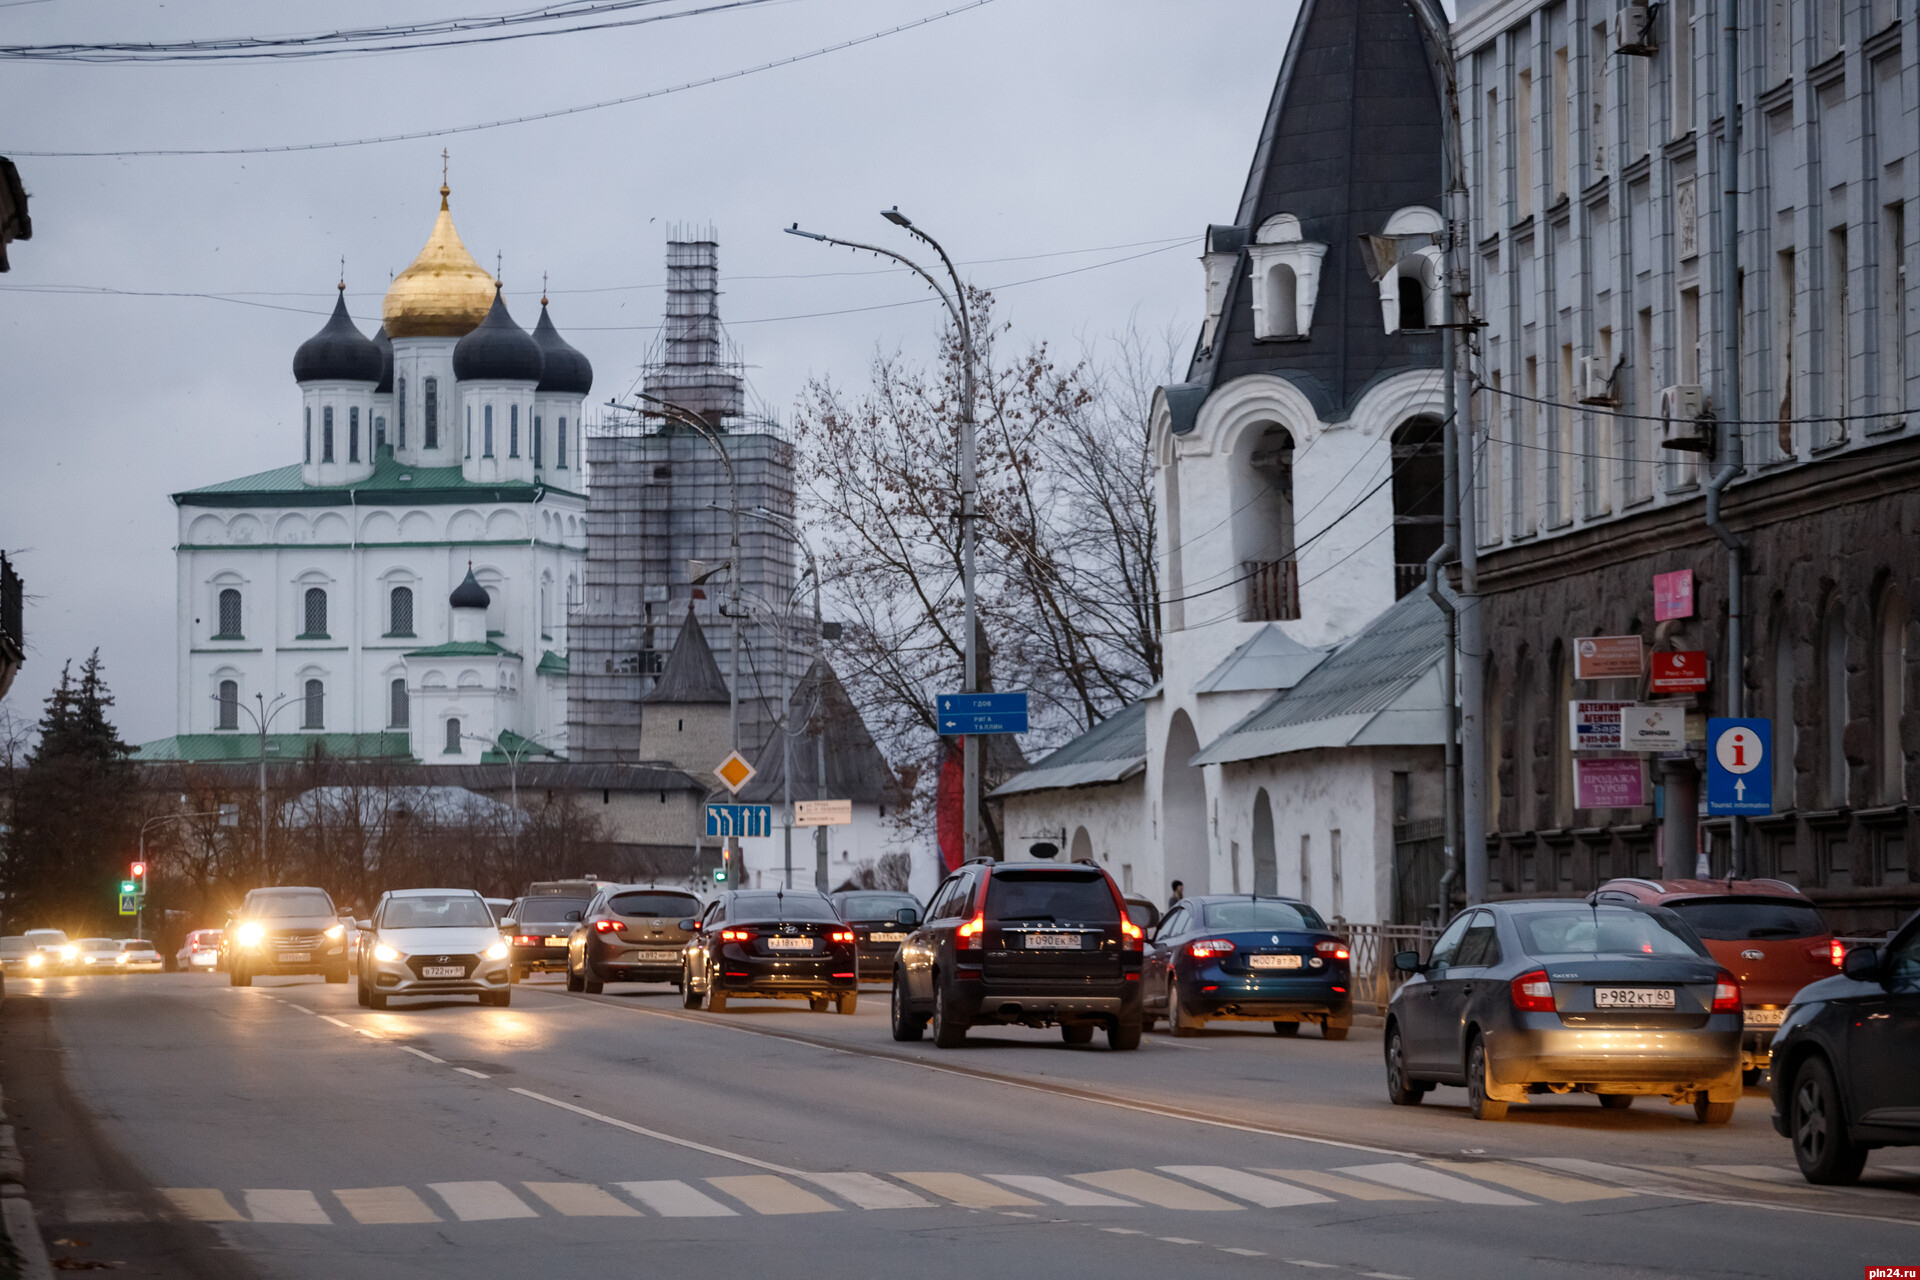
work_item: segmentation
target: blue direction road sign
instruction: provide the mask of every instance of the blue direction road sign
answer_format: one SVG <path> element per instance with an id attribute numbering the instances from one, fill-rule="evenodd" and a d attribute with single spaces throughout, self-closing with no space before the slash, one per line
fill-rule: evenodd
<path id="1" fill-rule="evenodd" d="M 1710 814 L 1767 815 L 1773 813 L 1771 749 L 1771 721 L 1763 718 L 1709 718 L 1708 727 L 1708 810 Z"/>
<path id="2" fill-rule="evenodd" d="M 937 695 L 937 710 L 940 734 L 944 736 L 981 734 L 1024 733 L 1028 731 L 1028 695 L 1026 691 L 994 693 L 969 693 Z"/>
<path id="3" fill-rule="evenodd" d="M 706 808 L 706 835 L 712 837 L 767 837 L 773 834 L 772 808 L 771 804 L 708 804 Z"/>

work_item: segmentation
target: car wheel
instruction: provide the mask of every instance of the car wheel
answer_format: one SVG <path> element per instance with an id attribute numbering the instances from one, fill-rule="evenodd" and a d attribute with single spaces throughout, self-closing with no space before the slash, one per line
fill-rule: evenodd
<path id="1" fill-rule="evenodd" d="M 1403 1037 L 1397 1025 L 1388 1030 L 1385 1055 L 1388 1094 L 1391 1103 L 1398 1105 L 1418 1105 L 1427 1092 L 1407 1076 Z"/>
<path id="2" fill-rule="evenodd" d="M 1330 1021 L 1322 1021 L 1321 1026 L 1323 1040 L 1339 1042 L 1347 1040 L 1350 1030 L 1350 1024 L 1337 1024 Z"/>
<path id="3" fill-rule="evenodd" d="M 1083 1045 L 1091 1043 L 1095 1029 L 1092 1024 L 1082 1023 L 1075 1024 L 1063 1023 L 1059 1026 L 1063 1041 L 1070 1045 Z"/>
<path id="4" fill-rule="evenodd" d="M 388 1008 L 388 996 L 384 993 L 375 990 L 369 992 L 369 1008 L 376 1010 L 384 1010 Z"/>
<path id="5" fill-rule="evenodd" d="M 510 982 L 517 983 L 528 981 L 531 975 L 531 968 L 516 967 L 510 971 Z"/>
<path id="6" fill-rule="evenodd" d="M 570 992 L 578 993 L 584 991 L 584 982 L 581 976 L 577 975 L 569 964 L 566 974 L 566 989 Z"/>
<path id="7" fill-rule="evenodd" d="M 856 1012 L 857 1004 L 857 993 L 850 992 L 835 997 L 834 1002 L 837 1013 L 841 1015 L 852 1015 Z"/>
<path id="8" fill-rule="evenodd" d="M 1138 1020 L 1120 1020 L 1107 1027 L 1107 1037 L 1110 1049 L 1114 1051 L 1130 1051 L 1139 1049 L 1142 1036 L 1142 1023 Z"/>
<path id="9" fill-rule="evenodd" d="M 1475 1119 L 1486 1121 L 1499 1121 L 1505 1118 L 1509 1105 L 1508 1101 L 1490 1098 L 1486 1092 L 1487 1075 L 1489 1065 L 1483 1039 L 1476 1034 L 1469 1049 L 1468 1070 L 1468 1082 L 1470 1109 Z"/>
<path id="10" fill-rule="evenodd" d="M 934 981 L 934 1007 L 930 1023 L 936 1046 L 942 1048 L 957 1048 L 964 1044 L 968 1027 L 955 1022 L 945 984 L 936 975 Z"/>
<path id="11" fill-rule="evenodd" d="M 927 1015 L 910 1013 L 905 1006 L 906 999 L 903 976 L 900 972 L 896 971 L 893 976 L 890 999 L 890 1023 L 892 1038 L 900 1042 L 913 1042 L 922 1039 L 928 1020 Z"/>
<path id="12" fill-rule="evenodd" d="M 1713 1102 L 1705 1091 L 1696 1094 L 1694 1101 L 1694 1112 L 1699 1123 L 1709 1125 L 1727 1124 L 1731 1119 L 1736 1105 L 1733 1101 L 1721 1102 Z"/>
<path id="13" fill-rule="evenodd" d="M 822 1013 L 828 1011 L 833 1001 L 831 997 L 809 997 L 809 1007 L 812 1012 Z"/>
<path id="14" fill-rule="evenodd" d="M 1604 1108 L 1614 1110 L 1627 1110 L 1633 1105 L 1635 1095 L 1602 1093 L 1598 1095 L 1599 1104 Z"/>
<path id="15" fill-rule="evenodd" d="M 356 994 L 357 1004 L 361 1007 L 369 1007 L 369 988 L 363 979 L 356 982 Z"/>
<path id="16" fill-rule="evenodd" d="M 583 991 L 587 994 L 602 994 L 604 987 L 604 982 L 593 969 L 590 961 L 583 961 L 581 978 Z"/>
<path id="17" fill-rule="evenodd" d="M 1847 1185 L 1856 1182 L 1867 1158 L 1867 1150 L 1850 1139 L 1831 1068 L 1822 1057 L 1809 1057 L 1798 1066 L 1789 1100 L 1789 1131 L 1796 1160 L 1806 1180 L 1817 1185 Z"/>
<path id="18" fill-rule="evenodd" d="M 710 985 L 709 989 L 705 994 L 703 1008 L 709 1013 L 721 1013 L 726 1011 L 728 998 L 726 993 Z"/>
<path id="19" fill-rule="evenodd" d="M 1276 1035 L 1289 1038 L 1297 1036 L 1300 1028 L 1300 1022 L 1289 1020 L 1275 1020 L 1272 1025 Z"/>
<path id="20" fill-rule="evenodd" d="M 685 970 L 683 969 L 680 987 L 683 1001 L 683 1007 L 687 1009 L 696 1009 L 700 1007 L 701 1001 L 700 994 L 695 991 Z"/>
<path id="21" fill-rule="evenodd" d="M 511 999 L 511 987 L 494 992 L 490 992 L 483 995 L 483 1003 L 489 1004 L 495 1007 L 510 1007 Z"/>
<path id="22" fill-rule="evenodd" d="M 1197 1035 L 1204 1027 L 1204 1020 L 1195 1018 L 1183 1005 L 1178 992 L 1177 979 L 1170 973 L 1167 986 L 1167 1016 L 1170 1034 L 1182 1038 Z"/>

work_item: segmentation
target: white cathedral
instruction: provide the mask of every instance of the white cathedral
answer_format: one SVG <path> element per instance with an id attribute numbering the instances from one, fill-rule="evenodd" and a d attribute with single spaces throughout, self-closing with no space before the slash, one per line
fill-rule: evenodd
<path id="1" fill-rule="evenodd" d="M 342 291 L 329 322 L 294 353 L 293 372 L 301 392 L 300 463 L 172 495 L 177 508 L 178 736 L 142 747 L 139 759 L 253 759 L 258 751 L 257 707 L 268 706 L 270 746 L 282 759 L 319 750 L 336 757 L 411 757 L 424 763 L 475 763 L 498 748 L 565 755 L 567 708 L 566 611 L 579 596 L 586 542 L 581 411 L 593 377 L 588 359 L 560 338 L 545 310 L 530 334 L 510 318 L 498 283 L 473 260 L 454 229 L 443 184 L 439 214 L 426 245 L 383 297 L 383 327 L 370 339 L 349 319 Z"/>

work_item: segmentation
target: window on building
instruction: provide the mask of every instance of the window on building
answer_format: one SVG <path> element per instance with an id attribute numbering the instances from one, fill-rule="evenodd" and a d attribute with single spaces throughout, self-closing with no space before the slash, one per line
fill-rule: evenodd
<path id="1" fill-rule="evenodd" d="M 1631 503 L 1650 496 L 1650 485 L 1655 447 L 1651 440 L 1654 423 L 1643 420 L 1657 413 L 1656 355 L 1653 343 L 1653 310 L 1644 307 L 1636 315 L 1635 349 L 1632 354 L 1635 392 L 1632 416 L 1620 419 L 1623 442 L 1622 454 L 1625 459 L 1624 501 Z"/>
<path id="2" fill-rule="evenodd" d="M 1843 225 L 1829 231 L 1826 290 L 1829 303 L 1825 320 L 1821 327 L 1825 340 L 1822 374 L 1824 410 L 1834 418 L 1819 425 L 1822 443 L 1837 444 L 1846 438 L 1846 423 L 1842 420 L 1850 411 L 1852 400 L 1849 373 L 1853 346 L 1851 342 L 1851 307 L 1848 232 Z"/>
<path id="3" fill-rule="evenodd" d="M 1425 416 L 1407 421 L 1393 432 L 1391 449 L 1394 522 L 1393 533 L 1396 599 L 1424 586 L 1426 562 L 1443 540 L 1444 465 L 1443 425 L 1439 419 Z"/>
<path id="4" fill-rule="evenodd" d="M 424 448 L 433 449 L 438 447 L 439 407 L 437 377 L 430 376 L 424 379 Z"/>
<path id="5" fill-rule="evenodd" d="M 1790 0 L 1767 0 L 1767 24 L 1765 40 L 1766 66 L 1765 87 L 1769 88 L 1786 80 L 1790 76 L 1792 44 L 1790 20 Z"/>
<path id="6" fill-rule="evenodd" d="M 305 463 L 311 463 L 313 459 L 312 418 L 310 405 L 304 408 L 304 459 Z"/>
<path id="7" fill-rule="evenodd" d="M 219 591 L 217 599 L 217 613 L 218 629 L 213 639 L 242 639 L 242 593 L 236 588 L 224 588 Z"/>
<path id="8" fill-rule="evenodd" d="M 406 449 L 407 403 L 407 380 L 402 376 L 396 380 L 396 390 L 395 401 L 397 446 L 401 451 Z"/>
<path id="9" fill-rule="evenodd" d="M 1678 384 L 1700 385 L 1702 376 L 1701 344 L 1702 340 L 1702 321 L 1699 289 L 1694 288 L 1680 290 L 1678 301 Z M 1674 450 L 1664 450 L 1668 488 L 1678 488 L 1698 482 L 1702 455 Z"/>
<path id="10" fill-rule="evenodd" d="M 1906 285 L 1906 251 L 1903 201 L 1885 206 L 1882 213 L 1883 240 L 1880 295 L 1880 411 L 1898 415 L 1905 407 L 1908 335 Z M 1904 418 L 1896 416 L 1874 422 L 1873 426 L 1881 431 L 1902 425 Z"/>
<path id="11" fill-rule="evenodd" d="M 1844 11 L 1847 0 L 1813 0 L 1815 11 L 1816 59 L 1822 61 L 1840 51 L 1844 40 Z"/>
<path id="12" fill-rule="evenodd" d="M 1575 502 L 1579 463 L 1576 448 L 1577 400 L 1574 385 L 1573 348 L 1571 344 L 1562 344 L 1560 351 L 1556 400 L 1567 407 L 1550 409 L 1554 420 L 1554 451 L 1552 457 L 1555 468 L 1554 486 L 1555 520 L 1556 525 L 1572 522 L 1576 513 Z"/>
<path id="13" fill-rule="evenodd" d="M 1849 714 L 1847 674 L 1847 636 L 1844 602 L 1836 596 L 1829 604 L 1822 623 L 1820 652 L 1824 699 L 1823 720 L 1826 802 L 1831 807 L 1843 807 L 1848 804 L 1849 776 L 1844 740 Z"/>
<path id="14" fill-rule="evenodd" d="M 462 750 L 461 721 L 457 718 L 451 718 L 446 721 L 445 732 L 445 745 L 444 750 L 446 754 L 460 754 Z"/>
<path id="15" fill-rule="evenodd" d="M 538 415 L 533 415 L 531 428 L 532 444 L 531 453 L 534 466 L 539 469 L 542 465 L 542 443 L 543 427 L 542 418 Z"/>
<path id="16" fill-rule="evenodd" d="M 373 446 L 376 458 L 379 450 L 385 447 L 387 443 L 387 423 L 384 415 L 374 417 Z"/>
<path id="17" fill-rule="evenodd" d="M 1880 800 L 1885 803 L 1904 803 L 1907 797 L 1906 761 L 1901 732 L 1902 717 L 1906 712 L 1907 607 L 1903 592 L 1891 585 L 1883 591 L 1880 607 L 1877 716 L 1880 732 Z"/>
<path id="18" fill-rule="evenodd" d="M 1266 310 L 1269 317 L 1269 331 L 1275 336 L 1297 336 L 1297 276 L 1292 266 L 1282 263 L 1276 265 L 1268 272 L 1266 284 L 1267 289 Z"/>
<path id="19" fill-rule="evenodd" d="M 399 729 L 408 727 L 409 722 L 409 698 L 405 678 L 395 678 L 390 682 L 389 695 L 389 727 Z"/>
<path id="20" fill-rule="evenodd" d="M 311 587 L 305 590 L 303 601 L 303 613 L 304 631 L 301 638 L 327 638 L 328 610 L 327 592 L 324 588 Z"/>
<path id="21" fill-rule="evenodd" d="M 1331 829 L 1329 833 L 1329 870 L 1331 915 L 1338 920 L 1344 916 L 1342 850 L 1342 834 L 1340 829 Z"/>
<path id="22" fill-rule="evenodd" d="M 466 415 L 464 457 L 472 458 L 473 441 L 472 407 L 468 406 Z"/>
<path id="23" fill-rule="evenodd" d="M 396 636 L 414 636 L 414 601 L 412 589 L 406 586 L 395 586 L 389 592 L 390 634 Z"/>
<path id="24" fill-rule="evenodd" d="M 1552 151 L 1549 162 L 1553 200 L 1557 201 L 1569 193 L 1573 184 L 1571 135 L 1576 107 L 1576 101 L 1568 48 L 1563 46 L 1554 51 L 1552 90 L 1553 119 L 1550 140 Z"/>
<path id="25" fill-rule="evenodd" d="M 322 453 L 322 463 L 331 463 L 334 459 L 334 445 L 333 406 L 323 406 Z"/>
<path id="26" fill-rule="evenodd" d="M 1477 506 L 1483 526 L 1483 545 L 1496 545 L 1504 539 L 1508 523 L 1506 516 L 1506 474 L 1511 446 L 1509 436 L 1510 404 L 1502 394 L 1503 374 L 1496 366 L 1488 376 L 1489 395 L 1475 397 L 1480 401 L 1486 436 L 1485 467 L 1477 469 Z M 1497 364 L 1497 344 L 1490 342 L 1490 364 Z"/>
<path id="27" fill-rule="evenodd" d="M 217 699 L 218 715 L 217 728 L 224 730 L 238 729 L 238 686 L 237 681 L 230 679 L 219 681 Z"/>
<path id="28" fill-rule="evenodd" d="M 1626 150 L 1623 163 L 1630 163 L 1649 153 L 1650 112 L 1648 103 L 1650 59 L 1645 57 L 1628 57 L 1623 60 L 1628 64 Z"/>
<path id="29" fill-rule="evenodd" d="M 1794 251 L 1790 248 L 1776 253 L 1772 305 L 1774 324 L 1774 385 L 1778 390 L 1777 423 L 1774 442 L 1776 460 L 1794 456 L 1793 420 L 1794 406 L 1793 386 L 1797 370 L 1796 351 L 1797 310 L 1796 263 Z"/>
<path id="30" fill-rule="evenodd" d="M 1488 89 L 1485 96 L 1484 138 L 1483 142 L 1484 174 L 1481 189 L 1482 235 L 1491 235 L 1504 225 L 1504 205 L 1505 175 L 1502 166 L 1502 148 L 1503 124 L 1500 112 L 1500 99 L 1497 89 Z"/>
<path id="31" fill-rule="evenodd" d="M 564 416 L 557 419 L 556 440 L 556 467 L 563 469 L 567 467 L 567 420 Z"/>
<path id="32" fill-rule="evenodd" d="M 1514 102 L 1515 126 L 1514 144 L 1516 219 L 1523 220 L 1530 216 L 1534 209 L 1533 182 L 1533 121 L 1534 101 L 1532 70 L 1522 68 L 1516 78 L 1516 93 Z"/>
<path id="33" fill-rule="evenodd" d="M 508 457 L 520 457 L 519 444 L 519 427 L 518 404 L 509 406 L 509 444 Z"/>
<path id="34" fill-rule="evenodd" d="M 1398 277 L 1398 327 L 1399 331 L 1422 330 L 1427 329 L 1425 291 L 1418 276 L 1402 272 Z"/>
<path id="35" fill-rule="evenodd" d="M 348 461 L 353 462 L 359 461 L 360 451 L 358 427 L 359 429 L 360 421 L 358 406 L 349 407 L 349 420 Z"/>
<path id="36" fill-rule="evenodd" d="M 1530 355 L 1523 362 L 1523 396 L 1519 405 L 1519 449 L 1514 455 L 1513 497 L 1514 505 L 1513 527 L 1516 535 L 1530 534 L 1536 531 L 1538 518 L 1537 474 L 1540 468 L 1539 391 L 1538 360 Z"/>
<path id="37" fill-rule="evenodd" d="M 482 410 L 483 418 L 483 440 L 482 457 L 492 457 L 494 453 L 493 440 L 493 405 L 485 405 Z"/>
<path id="38" fill-rule="evenodd" d="M 1588 148 L 1592 165 L 1590 180 L 1597 179 L 1607 170 L 1607 132 L 1606 121 L 1609 98 L 1611 46 L 1608 24 L 1603 21 L 1593 25 L 1589 33 L 1588 79 L 1589 107 L 1589 127 Z"/>
<path id="39" fill-rule="evenodd" d="M 1506 722 L 1504 711 L 1503 689 L 1500 670 L 1489 659 L 1484 684 L 1486 713 L 1484 721 L 1483 745 L 1485 754 L 1484 773 L 1486 816 L 1486 830 L 1490 833 L 1503 832 L 1501 770 Z"/>
<path id="40" fill-rule="evenodd" d="M 1668 12 L 1670 28 L 1668 48 L 1661 53 L 1667 59 L 1669 71 L 1671 134 L 1678 139 L 1694 130 L 1693 82 L 1692 77 L 1694 0 L 1669 0 L 1664 7 Z"/>
<path id="41" fill-rule="evenodd" d="M 1587 509 L 1590 515 L 1604 514 L 1611 509 L 1616 465 L 1620 446 L 1618 417 L 1613 412 L 1601 411 L 1592 415 L 1589 439 L 1592 446 L 1588 469 Z M 1610 326 L 1601 326 L 1596 330 L 1595 353 L 1601 368 L 1611 373 L 1615 370 L 1614 331 Z"/>
<path id="42" fill-rule="evenodd" d="M 318 679 L 307 679 L 304 684 L 303 717 L 302 727 L 306 729 L 323 729 L 325 725 L 325 695 L 323 682 Z"/>
<path id="43" fill-rule="evenodd" d="M 1295 558 L 1294 439 L 1284 427 L 1271 425 L 1244 433 L 1245 462 L 1234 470 L 1234 542 L 1243 577 L 1243 618 L 1252 622 L 1299 618 L 1298 578 Z"/>

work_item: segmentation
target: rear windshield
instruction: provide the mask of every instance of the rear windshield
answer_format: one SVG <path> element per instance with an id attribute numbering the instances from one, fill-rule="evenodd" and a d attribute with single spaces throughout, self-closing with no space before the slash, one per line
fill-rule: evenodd
<path id="1" fill-rule="evenodd" d="M 1224 930 L 1324 930 L 1326 926 L 1321 917 L 1307 904 L 1280 901 L 1237 901 L 1206 904 L 1204 908 L 1205 923 L 1208 928 Z"/>
<path id="2" fill-rule="evenodd" d="M 840 913 L 845 920 L 892 920 L 901 909 L 919 910 L 918 900 L 907 894 L 850 894 L 839 900 Z"/>
<path id="3" fill-rule="evenodd" d="M 1685 931 L 1685 926 L 1663 913 L 1644 912 L 1622 907 L 1600 906 L 1520 912 L 1513 916 L 1526 951 L 1536 958 L 1559 955 L 1632 954 L 1697 957 L 1703 953 Z"/>
<path id="4" fill-rule="evenodd" d="M 482 899 L 466 895 L 417 895 L 389 899 L 382 913 L 381 927 L 391 929 L 453 927 L 492 927 L 496 922 Z"/>
<path id="5" fill-rule="evenodd" d="M 582 913 L 589 904 L 589 900 L 557 897 L 524 898 L 511 912 L 517 923 L 565 923 L 569 921 L 568 912 Z"/>
<path id="6" fill-rule="evenodd" d="M 838 922 L 840 918 L 826 898 L 810 895 L 758 893 L 738 895 L 729 909 L 729 920 L 754 921 Z"/>
<path id="7" fill-rule="evenodd" d="M 1724 941 L 1803 938 L 1824 935 L 1828 930 L 1817 909 L 1808 904 L 1773 898 L 1703 899 L 1681 901 L 1668 904 L 1702 939 Z"/>
<path id="8" fill-rule="evenodd" d="M 333 906 L 326 894 L 316 891 L 256 895 L 247 906 L 246 915 L 267 919 L 300 917 L 329 916 L 334 914 Z"/>
<path id="9" fill-rule="evenodd" d="M 1085 922 L 1117 922 L 1120 916 L 1114 896 L 1105 878 L 1098 874 L 1052 871 L 999 871 L 990 877 L 986 914 L 998 921 Z"/>
<path id="10" fill-rule="evenodd" d="M 126 940 L 121 943 L 121 950 L 126 951 L 135 951 L 154 950 L 154 943 L 144 940 Z"/>
<path id="11" fill-rule="evenodd" d="M 614 895 L 608 901 L 608 908 L 619 915 L 634 917 L 680 918 L 697 914 L 699 910 L 699 900 L 687 895 L 657 892 L 628 892 Z"/>

